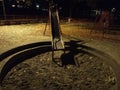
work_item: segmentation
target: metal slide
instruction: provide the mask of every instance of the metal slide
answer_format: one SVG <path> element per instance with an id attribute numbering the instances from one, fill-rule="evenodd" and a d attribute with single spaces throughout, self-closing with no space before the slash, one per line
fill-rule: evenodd
<path id="1" fill-rule="evenodd" d="M 52 1 L 50 3 L 49 10 L 49 14 L 51 26 L 52 36 L 52 44 L 53 50 L 57 50 L 64 49 L 64 46 L 62 38 L 60 25 L 59 22 L 59 17 L 57 8 L 56 4 Z"/>
<path id="2" fill-rule="evenodd" d="M 57 6 L 53 0 L 50 0 L 49 5 L 49 12 L 50 22 L 52 34 L 52 60 L 56 63 L 61 66 L 62 65 L 61 61 L 60 57 L 61 59 L 61 54 L 62 56 L 65 52 L 64 51 L 64 43 L 62 39 L 62 35 L 59 21 L 59 17 L 58 13 Z"/>

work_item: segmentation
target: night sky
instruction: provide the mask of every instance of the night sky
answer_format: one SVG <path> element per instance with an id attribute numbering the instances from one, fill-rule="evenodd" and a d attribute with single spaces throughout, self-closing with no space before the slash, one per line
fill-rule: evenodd
<path id="1" fill-rule="evenodd" d="M 69 16 L 69 15 L 71 12 L 73 17 L 81 16 L 81 17 L 83 16 L 87 17 L 87 13 L 88 14 L 90 10 L 98 9 L 101 10 L 105 10 L 105 9 L 110 11 L 113 8 L 117 8 L 115 9 L 120 10 L 120 8 L 119 1 L 117 0 L 54 0 L 57 2 L 59 9 L 60 15 L 65 16 Z M 19 15 L 24 14 L 22 15 L 26 14 L 30 14 L 32 15 L 34 14 L 43 15 L 43 12 L 45 16 L 46 15 L 48 14 L 49 2 L 49 0 L 4 0 L 6 14 L 8 15 L 13 14 L 17 14 Z M 0 16 L 3 15 L 3 6 L 1 0 L 0 3 Z"/>

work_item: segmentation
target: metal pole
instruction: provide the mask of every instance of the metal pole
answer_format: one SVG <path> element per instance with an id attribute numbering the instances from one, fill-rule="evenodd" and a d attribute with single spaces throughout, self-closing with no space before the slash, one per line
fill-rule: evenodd
<path id="1" fill-rule="evenodd" d="M 2 0 L 3 11 L 4 21 L 6 19 L 6 15 L 5 6 L 4 0 Z"/>

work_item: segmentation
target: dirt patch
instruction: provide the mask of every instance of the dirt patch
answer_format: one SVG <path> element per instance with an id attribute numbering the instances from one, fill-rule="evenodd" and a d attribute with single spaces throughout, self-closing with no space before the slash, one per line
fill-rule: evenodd
<path id="1" fill-rule="evenodd" d="M 42 54 L 30 59 L 29 59 L 13 68 L 8 74 L 5 78 L 4 80 L 1 88 L 4 90 L 58 90 L 108 90 L 113 90 L 117 83 L 115 74 L 111 67 L 105 63 L 99 58 L 91 55 L 83 53 L 84 54 L 78 53 L 81 55 L 78 55 L 78 60 L 80 65 L 81 66 L 77 67 L 73 65 L 67 65 L 65 69 L 65 67 L 60 67 L 52 61 L 50 52 L 47 53 L 43 54 Z M 46 37 L 42 34 L 48 35 L 51 36 L 48 24 L 47 29 L 45 33 L 45 24 L 32 24 L 34 25 L 30 25 L 10 26 L 0 27 L 1 40 L 1 52 L 5 51 L 17 46 L 35 42 L 49 40 L 50 38 L 51 37 Z M 72 24 L 65 23 L 65 24 L 61 26 L 63 34 L 64 34 L 73 36 L 77 38 L 85 37 L 89 38 L 93 37 L 103 37 L 103 35 L 101 32 L 96 33 L 92 33 L 92 36 L 88 35 L 90 34 L 90 30 L 86 28 L 83 28 L 86 26 L 82 24 L 81 23 L 76 25 L 76 24 L 70 25 Z M 119 35 L 115 35 L 110 33 L 105 34 L 103 39 L 105 40 L 105 37 L 111 39 L 119 40 Z M 97 46 L 100 50 L 102 45 L 106 46 L 103 42 L 101 46 L 101 44 L 96 44 L 99 46 Z M 109 45 L 106 49 L 102 49 L 107 50 L 111 47 Z M 119 51 L 117 45 L 117 51 Z"/>
<path id="2" fill-rule="evenodd" d="M 51 52 L 50 52 L 43 54 L 39 55 L 27 60 L 20 64 L 14 67 L 8 74 L 5 78 L 2 85 L 2 89 L 5 90 L 46 90 L 113 90 L 116 84 L 116 78 L 114 73 L 112 69 L 106 63 L 102 62 L 102 61 L 100 58 L 93 56 L 92 55 L 83 53 L 76 56 L 77 59 L 80 66 L 78 67 L 74 65 L 68 65 L 65 67 L 61 67 L 56 64 L 52 61 L 51 54 Z"/>

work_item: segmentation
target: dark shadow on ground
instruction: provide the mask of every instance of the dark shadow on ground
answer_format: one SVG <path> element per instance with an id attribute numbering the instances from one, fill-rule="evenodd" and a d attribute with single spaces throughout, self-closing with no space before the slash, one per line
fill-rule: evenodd
<path id="1" fill-rule="evenodd" d="M 1 85 L 4 78 L 7 74 L 13 67 L 26 60 L 33 57 L 41 54 L 44 53 L 52 51 L 52 49 L 51 42 L 37 42 L 39 43 L 35 43 L 22 46 L 12 49 L 0 55 L 0 59 L 1 61 L 11 55 L 13 55 L 5 64 L 2 69 L 0 75 L 0 79 Z M 62 56 L 61 54 L 61 61 L 63 66 L 66 65 L 70 65 L 68 64 L 79 66 L 79 63 L 78 65 L 76 58 L 75 60 L 75 55 L 80 54 L 78 53 L 85 54 L 91 54 L 91 55 L 99 57 L 108 63 L 114 70 L 116 74 L 119 85 L 120 83 L 120 72 L 118 67 L 120 67 L 110 56 L 102 52 L 90 47 L 83 45 L 83 42 L 81 41 L 75 41 L 71 40 L 70 42 L 65 42 L 65 52 Z M 120 88 L 120 86 L 117 87 Z M 67 54 L 66 52 L 67 50 Z M 15 54 L 16 53 L 18 54 Z"/>
<path id="2" fill-rule="evenodd" d="M 0 76 L 0 82 L 2 82 L 4 78 L 11 69 L 20 63 L 28 59 L 43 53 L 52 51 L 52 49 L 51 42 L 37 42 L 39 43 L 34 43 L 22 46 L 15 48 L 12 49 L 0 55 L 0 59 L 1 61 L 8 57 L 12 55 L 12 57 L 6 62 L 1 71 Z M 64 43 L 69 47 L 67 47 L 64 49 L 68 51 L 71 53 L 65 54 L 62 56 L 62 64 L 65 65 L 71 64 L 75 64 L 74 59 L 74 55 L 78 54 L 80 51 L 75 48 L 79 47 L 79 45 L 75 43 L 80 42 L 82 41 L 76 41 L 78 42 L 74 41 L 70 41 L 70 43 L 68 42 Z M 69 61 L 65 61 L 66 58 L 67 60 L 70 55 L 71 59 Z"/>
<path id="3" fill-rule="evenodd" d="M 16 55 L 9 59 L 5 65 L 3 67 L 0 74 L 0 81 L 2 82 L 4 78 L 11 69 L 20 63 L 28 59 L 43 53 L 51 51 L 51 46 L 46 46 L 48 47 L 40 47 L 26 51 L 24 51 Z"/>
<path id="4" fill-rule="evenodd" d="M 65 50 L 64 54 L 61 55 L 61 58 L 62 66 L 71 65 L 79 66 L 77 59 L 76 60 L 75 55 L 77 55 L 79 53 L 83 53 L 81 50 L 77 49 L 80 45 L 77 43 L 82 41 L 75 41 L 71 40 L 71 41 L 67 43 L 69 47 L 69 52 L 68 50 L 67 54 Z M 67 50 L 67 48 L 64 49 Z"/>
<path id="5" fill-rule="evenodd" d="M 12 49 L 8 51 L 1 54 L 0 57 L 0 61 L 1 61 L 8 57 L 9 56 L 14 54 L 20 51 L 32 48 L 45 45 L 51 45 L 51 42 L 36 42 L 38 43 L 34 43 L 25 45 L 18 47 Z"/>

